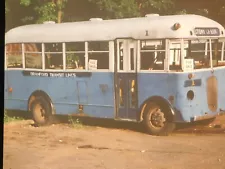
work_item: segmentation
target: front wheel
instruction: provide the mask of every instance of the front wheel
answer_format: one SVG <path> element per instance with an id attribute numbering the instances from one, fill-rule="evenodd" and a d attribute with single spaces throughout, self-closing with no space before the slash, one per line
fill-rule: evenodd
<path id="1" fill-rule="evenodd" d="M 51 123 L 52 115 L 51 108 L 49 102 L 45 99 L 41 97 L 40 97 L 36 99 L 32 102 L 31 109 L 31 111 L 33 116 L 33 120 L 34 120 L 36 126 L 42 126 L 47 125 Z"/>
<path id="2" fill-rule="evenodd" d="M 146 128 L 149 134 L 156 135 L 167 135 L 172 132 L 175 128 L 175 124 L 172 120 L 171 116 L 170 116 L 168 112 L 167 114 L 165 109 L 164 111 L 161 106 L 155 103 L 150 103 L 147 108 L 147 109 L 144 114 L 143 121 Z"/>

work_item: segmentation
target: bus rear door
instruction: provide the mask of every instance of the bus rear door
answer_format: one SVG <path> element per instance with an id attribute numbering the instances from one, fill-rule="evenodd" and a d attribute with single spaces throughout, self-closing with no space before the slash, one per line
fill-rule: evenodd
<path id="1" fill-rule="evenodd" d="M 116 119 L 127 119 L 136 120 L 137 106 L 137 80 L 136 61 L 137 45 L 137 41 L 136 41 L 129 39 L 117 39 L 115 45 L 116 50 L 115 65 L 115 98 L 116 115 Z"/>

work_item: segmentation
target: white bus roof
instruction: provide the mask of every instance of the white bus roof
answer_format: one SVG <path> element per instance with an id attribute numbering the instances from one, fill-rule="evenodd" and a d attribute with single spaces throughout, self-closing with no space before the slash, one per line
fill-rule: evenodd
<path id="1" fill-rule="evenodd" d="M 208 18 L 202 16 L 196 15 L 171 15 L 165 16 L 149 15 L 145 17 L 120 19 L 108 20 L 94 19 L 87 21 L 76 22 L 60 23 L 61 24 L 53 23 L 37 24 L 21 26 L 16 28 L 12 29 L 6 33 L 5 38 L 5 43 L 18 43 L 41 42 L 45 43 L 52 42 L 61 42 L 84 41 L 98 41 L 113 40 L 119 38 L 149 39 L 176 38 L 194 38 L 198 37 L 195 33 L 195 28 L 218 28 L 220 35 L 217 37 L 225 37 L 225 32 L 223 27 L 218 23 Z M 179 23 L 181 27 L 177 30 L 173 30 L 173 26 L 175 23 Z M 201 35 L 201 37 L 206 37 L 208 36 Z M 193 34 L 191 36 L 191 30 Z"/>

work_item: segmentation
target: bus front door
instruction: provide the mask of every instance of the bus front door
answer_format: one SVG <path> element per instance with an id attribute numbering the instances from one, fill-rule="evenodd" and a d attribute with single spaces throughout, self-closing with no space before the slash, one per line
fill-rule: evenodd
<path id="1" fill-rule="evenodd" d="M 116 47 L 115 68 L 115 97 L 116 103 L 115 101 L 116 107 L 116 119 L 125 119 L 136 120 L 137 106 L 137 81 L 136 62 L 136 58 L 137 42 L 133 40 L 121 39 L 120 40 L 116 40 Z"/>

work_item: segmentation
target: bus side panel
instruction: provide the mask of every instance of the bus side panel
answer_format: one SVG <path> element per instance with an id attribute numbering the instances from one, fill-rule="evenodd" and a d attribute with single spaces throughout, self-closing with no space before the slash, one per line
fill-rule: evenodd
<path id="1" fill-rule="evenodd" d="M 170 96 L 174 96 L 175 100 L 173 105 L 176 111 L 176 117 L 175 122 L 190 122 L 193 118 L 197 117 L 201 117 L 207 115 L 216 115 L 221 109 L 225 110 L 225 103 L 224 105 L 225 97 L 225 90 L 224 86 L 225 82 L 224 73 L 225 75 L 225 70 L 221 69 L 215 69 L 213 75 L 210 70 L 204 71 L 199 71 L 193 72 L 194 76 L 193 81 L 188 78 L 188 73 L 170 73 L 166 74 L 156 73 L 141 73 L 138 75 L 139 83 L 138 92 L 139 90 L 139 106 L 148 98 L 152 96 L 160 96 L 168 100 Z M 209 109 L 207 98 L 207 79 L 212 76 L 216 76 L 218 83 L 218 109 L 214 112 Z M 188 91 L 194 91 L 194 96 L 193 100 L 188 99 L 187 95 Z"/>
<path id="2" fill-rule="evenodd" d="M 66 81 L 63 86 L 63 83 L 61 89 L 58 88 L 59 92 L 58 91 L 56 95 L 53 90 L 49 90 L 50 97 L 55 98 L 53 102 L 56 109 L 56 114 L 73 114 L 78 111 L 78 104 L 83 105 L 83 110 L 85 115 L 93 117 L 114 118 L 114 88 L 113 83 L 114 85 L 113 73 L 94 72 L 91 77 L 71 78 L 66 78 L 65 77 Z"/>
<path id="3" fill-rule="evenodd" d="M 170 73 L 169 76 L 169 89 L 173 88 L 174 89 L 173 94 L 174 97 L 175 95 L 175 103 L 174 105 L 178 111 L 179 111 L 182 118 L 182 120 L 180 121 L 181 120 L 176 118 L 177 122 L 190 122 L 193 117 L 198 116 L 203 116 L 208 111 L 207 100 L 207 96 L 205 82 L 205 78 L 201 77 L 201 73 L 198 73 L 194 72 L 195 77 L 194 78 L 194 86 L 188 76 L 189 73 Z M 188 99 L 187 94 L 190 90 L 194 92 L 194 96 L 193 100 Z M 208 72 L 205 76 L 209 76 Z"/>
<path id="4" fill-rule="evenodd" d="M 4 98 L 5 100 L 5 109 L 20 110 L 26 111 L 27 109 L 27 102 L 28 98 L 26 93 L 27 87 L 26 83 L 22 77 L 21 75 L 21 71 L 19 70 L 6 70 L 5 72 L 6 82 L 5 82 L 7 90 L 6 90 Z M 11 91 L 10 92 L 10 87 L 13 90 Z"/>
<path id="5" fill-rule="evenodd" d="M 176 76 L 172 77 L 167 73 L 153 73 L 155 72 L 149 73 L 139 73 L 138 76 L 138 92 L 139 108 L 143 103 L 144 101 L 151 97 L 156 96 L 162 97 L 168 101 L 169 97 L 172 96 L 176 96 L 177 90 L 178 92 L 177 83 L 178 81 Z M 176 121 L 182 121 L 184 120 L 182 116 L 178 111 L 176 114 Z"/>
<path id="6" fill-rule="evenodd" d="M 91 77 L 49 77 L 29 76 L 25 76 L 21 70 L 12 70 L 5 72 L 8 76 L 8 86 L 13 87 L 13 92 L 5 95 L 6 103 L 6 108 L 10 109 L 27 110 L 27 103 L 30 96 L 33 92 L 37 90 L 41 90 L 48 94 L 52 101 L 55 107 L 56 114 L 73 114 L 78 112 L 78 106 L 79 104 L 83 105 L 84 109 L 84 113 L 89 116 L 95 117 L 99 117 L 114 118 L 114 93 L 113 86 L 114 82 L 113 73 L 105 73 L 101 72 L 92 73 Z"/>
<path id="7" fill-rule="evenodd" d="M 218 83 L 218 108 L 224 111 L 225 111 L 225 67 L 217 69 L 214 70 L 214 75 L 216 76 Z"/>

